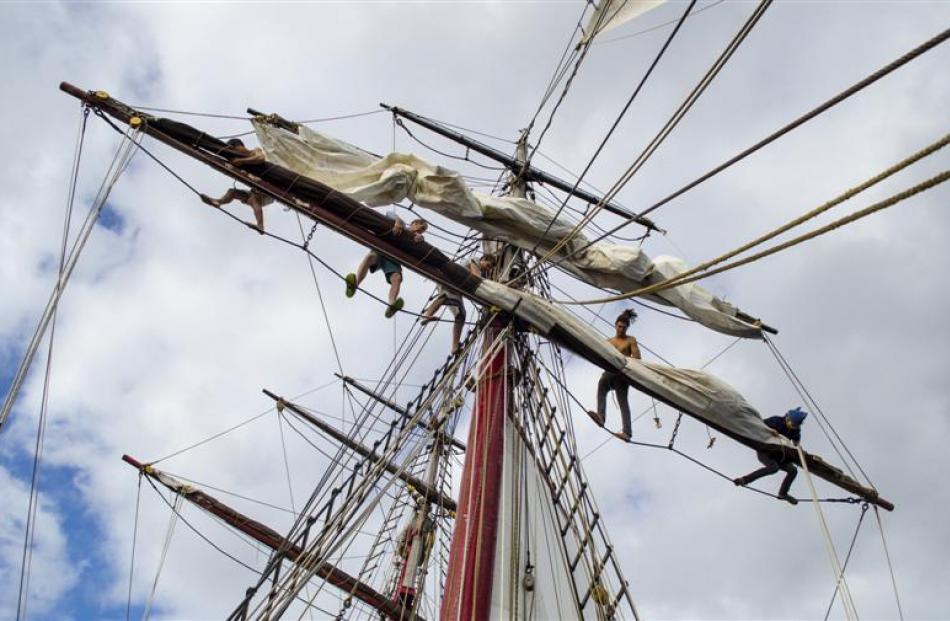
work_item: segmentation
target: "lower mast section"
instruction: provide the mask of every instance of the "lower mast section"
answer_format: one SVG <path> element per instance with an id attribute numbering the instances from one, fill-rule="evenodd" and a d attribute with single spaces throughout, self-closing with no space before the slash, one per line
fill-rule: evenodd
<path id="1" fill-rule="evenodd" d="M 450 551 L 447 575 L 440 616 L 443 621 L 487 621 L 490 616 L 501 486 L 505 423 L 508 404 L 508 347 L 506 331 L 508 319 L 495 318 L 486 331 L 484 348 L 489 354 L 481 367 L 476 369 L 478 380 L 475 408 L 471 419 L 457 513 Z"/>

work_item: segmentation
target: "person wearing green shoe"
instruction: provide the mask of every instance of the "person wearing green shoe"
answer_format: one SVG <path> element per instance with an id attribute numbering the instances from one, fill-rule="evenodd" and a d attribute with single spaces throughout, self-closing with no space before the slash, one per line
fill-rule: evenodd
<path id="1" fill-rule="evenodd" d="M 357 289 L 366 277 L 367 273 L 382 270 L 390 286 L 388 300 L 389 304 L 385 312 L 385 317 L 390 318 L 403 308 L 405 302 L 399 295 L 403 277 L 401 264 L 391 258 L 372 250 L 364 258 L 355 273 L 347 274 L 345 278 L 346 284 L 346 297 L 353 297 Z M 408 231 L 414 241 L 419 242 L 424 241 L 424 234 L 428 227 L 428 223 L 422 219 L 416 219 L 409 224 Z M 392 235 L 402 235 L 406 229 L 406 224 L 392 212 L 393 224 Z"/>

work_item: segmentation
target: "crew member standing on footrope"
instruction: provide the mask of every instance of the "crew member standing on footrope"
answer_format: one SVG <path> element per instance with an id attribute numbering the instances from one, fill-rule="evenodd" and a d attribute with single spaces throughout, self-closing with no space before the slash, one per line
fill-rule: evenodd
<path id="1" fill-rule="evenodd" d="M 346 275 L 346 297 L 352 297 L 368 273 L 382 270 L 390 287 L 388 299 L 388 306 L 385 312 L 385 317 L 390 318 L 404 307 L 404 301 L 399 295 L 403 278 L 402 265 L 391 258 L 371 250 L 366 256 L 358 267 L 357 271 Z M 418 243 L 424 241 L 424 234 L 428 227 L 428 223 L 422 219 L 416 219 L 409 224 L 408 231 L 412 240 Z M 404 222 L 393 212 L 389 215 L 394 221 L 390 234 L 397 236 L 403 235 L 406 229 Z"/>
<path id="2" fill-rule="evenodd" d="M 798 503 L 797 499 L 788 494 L 791 485 L 797 475 L 794 456 L 784 456 L 777 458 L 766 452 L 758 451 L 757 457 L 764 467 L 746 475 L 732 480 L 738 486 L 744 486 L 760 478 L 776 473 L 781 469 L 787 473 L 779 489 L 778 498 L 786 501 L 794 505 Z M 801 438 L 801 425 L 808 414 L 799 407 L 788 411 L 784 417 L 777 416 L 769 417 L 763 421 L 770 429 L 774 435 L 784 436 L 798 446 Z"/>
<path id="3" fill-rule="evenodd" d="M 606 402 L 607 394 L 611 389 L 615 392 L 621 413 L 622 431 L 613 434 L 622 440 L 629 442 L 632 436 L 630 411 L 628 399 L 628 384 L 621 373 L 613 371 L 605 371 L 599 380 L 597 392 L 597 411 L 588 411 L 588 415 L 600 426 L 604 426 L 606 417 Z M 607 340 L 612 345 L 622 354 L 640 360 L 641 355 L 636 338 L 626 334 L 631 322 L 636 319 L 636 313 L 631 308 L 622 312 L 615 321 L 615 335 Z"/>

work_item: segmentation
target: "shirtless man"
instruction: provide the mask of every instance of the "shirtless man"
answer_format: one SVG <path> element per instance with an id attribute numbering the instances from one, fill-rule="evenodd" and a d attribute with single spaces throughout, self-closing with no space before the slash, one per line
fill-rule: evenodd
<path id="1" fill-rule="evenodd" d="M 599 425 L 604 426 L 606 417 L 606 400 L 607 394 L 611 389 L 615 392 L 620 408 L 622 423 L 622 431 L 613 434 L 623 441 L 631 441 L 631 420 L 628 399 L 628 385 L 621 373 L 605 371 L 599 380 L 597 394 L 597 411 L 588 411 L 588 415 Z M 622 354 L 640 360 L 641 355 L 636 338 L 626 333 L 632 320 L 636 319 L 636 314 L 631 308 L 621 313 L 615 321 L 615 335 L 607 340 L 612 345 Z"/>
<path id="2" fill-rule="evenodd" d="M 368 272 L 374 272 L 382 270 L 390 287 L 388 300 L 389 304 L 385 312 L 385 317 L 390 318 L 403 308 L 405 302 L 399 295 L 403 278 L 402 265 L 391 258 L 371 250 L 360 264 L 356 272 L 345 275 L 346 289 L 346 297 L 353 297 Z M 428 223 L 422 219 L 416 219 L 409 224 L 408 231 L 413 241 L 421 243 L 424 239 L 424 234 L 428 227 Z M 403 234 L 407 228 L 405 224 L 399 217 L 392 213 L 394 220 L 392 234 L 398 236 Z"/>
<path id="3" fill-rule="evenodd" d="M 451 351 L 454 355 L 458 351 L 460 339 L 466 316 L 465 308 L 461 296 L 439 287 L 439 294 L 423 312 L 423 317 L 419 324 L 425 325 L 434 320 L 435 313 L 443 306 L 449 308 L 454 316 L 454 321 L 452 337 L 452 347 Z M 470 261 L 469 270 L 473 275 L 486 278 L 491 276 L 495 263 L 494 255 L 486 254 L 479 259 L 478 263 Z"/>
<path id="4" fill-rule="evenodd" d="M 204 194 L 199 195 L 204 203 L 217 208 L 236 200 L 251 207 L 253 211 L 258 232 L 264 234 L 264 223 L 263 208 L 273 202 L 272 198 L 255 189 L 245 190 L 231 188 L 222 197 L 214 198 Z M 239 156 L 230 158 L 231 163 L 239 167 L 263 163 L 265 159 L 263 150 L 259 148 L 248 149 L 240 139 L 235 138 L 226 142 L 231 150 L 240 154 Z"/>

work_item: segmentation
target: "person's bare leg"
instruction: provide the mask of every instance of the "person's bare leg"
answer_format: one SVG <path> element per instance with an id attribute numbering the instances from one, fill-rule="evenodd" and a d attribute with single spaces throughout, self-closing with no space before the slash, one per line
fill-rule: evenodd
<path id="1" fill-rule="evenodd" d="M 432 321 L 436 312 L 441 308 L 444 302 L 444 296 L 440 295 L 423 311 L 423 317 L 420 324 L 425 325 Z"/>
<path id="2" fill-rule="evenodd" d="M 249 200 L 248 204 L 252 208 L 254 215 L 257 229 L 259 233 L 264 234 L 264 222 L 262 198 L 261 194 L 254 193 Z"/>
<path id="3" fill-rule="evenodd" d="M 356 276 L 356 284 L 359 285 L 365 278 L 369 269 L 377 264 L 378 260 L 378 255 L 374 252 L 369 252 L 364 258 L 357 269 Z"/>
<path id="4" fill-rule="evenodd" d="M 457 312 L 454 319 L 452 338 L 452 354 L 457 353 L 459 346 L 461 334 L 466 317 L 464 312 Z"/>
<path id="5" fill-rule="evenodd" d="M 202 201 L 211 206 L 216 207 L 220 207 L 233 201 L 236 197 L 236 190 L 232 188 L 219 198 L 215 199 L 203 194 L 199 195 Z"/>
<path id="6" fill-rule="evenodd" d="M 396 272 L 391 275 L 390 281 L 389 302 L 391 305 L 395 303 L 399 295 L 402 279 L 402 272 Z"/>

